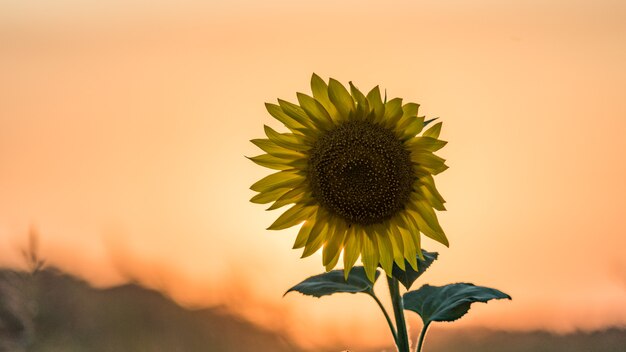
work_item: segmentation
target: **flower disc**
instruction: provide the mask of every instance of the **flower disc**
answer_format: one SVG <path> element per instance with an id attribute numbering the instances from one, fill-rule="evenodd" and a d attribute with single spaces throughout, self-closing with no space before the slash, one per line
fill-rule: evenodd
<path id="1" fill-rule="evenodd" d="M 379 125 L 366 121 L 347 121 L 320 136 L 311 149 L 309 160 L 308 178 L 313 197 L 331 213 L 342 218 L 349 224 L 369 225 L 382 222 L 389 219 L 404 208 L 410 197 L 413 182 L 415 178 L 409 152 L 393 132 Z"/>

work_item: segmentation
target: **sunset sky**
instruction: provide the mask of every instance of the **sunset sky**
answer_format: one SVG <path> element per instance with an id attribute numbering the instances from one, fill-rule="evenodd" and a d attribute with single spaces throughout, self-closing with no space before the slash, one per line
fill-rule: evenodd
<path id="1" fill-rule="evenodd" d="M 338 340 L 365 345 L 390 342 L 385 322 L 369 298 L 349 295 L 318 299 L 282 293 L 301 279 L 323 271 L 321 255 L 299 260 L 301 252 L 291 249 L 297 228 L 273 233 L 264 229 L 280 214 L 248 202 L 252 183 L 269 173 L 243 157 L 261 154 L 248 140 L 263 137 L 263 123 L 281 129 L 263 107 L 277 98 L 295 101 L 295 91 L 308 92 L 311 73 L 353 83 L 365 91 L 378 84 L 391 96 L 420 103 L 420 113 L 443 120 L 442 138 L 450 142 L 440 153 L 451 168 L 435 178 L 449 210 L 438 215 L 451 243 L 450 249 L 425 239 L 424 247 L 441 255 L 420 283 L 441 284 L 464 281 L 499 288 L 513 297 L 513 301 L 477 306 L 456 325 L 522 330 L 544 328 L 560 332 L 626 324 L 626 2 L 622 1 L 354 1 L 145 1 L 5 1 L 0 2 L 0 265 L 22 266 L 19 248 L 26 246 L 28 229 L 35 228 L 41 237 L 41 255 L 50 263 L 102 287 L 133 279 L 164 291 L 186 306 L 225 304 L 251 320 L 286 331 L 306 345 Z M 420 327 L 415 314 L 409 313 L 413 328 Z M 376 287 L 384 297 L 385 284 Z"/>

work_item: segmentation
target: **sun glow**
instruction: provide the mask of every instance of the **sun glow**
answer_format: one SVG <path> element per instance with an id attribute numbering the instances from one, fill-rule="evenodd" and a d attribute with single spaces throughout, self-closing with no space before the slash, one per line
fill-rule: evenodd
<path id="1" fill-rule="evenodd" d="M 237 308 L 251 320 L 282 329 L 311 343 L 311 330 L 330 339 L 343 339 L 334 330 L 354 330 L 368 347 L 387 339 L 384 320 L 370 318 L 378 315 L 367 299 L 346 305 L 348 298 L 334 297 L 311 304 L 307 297 L 281 295 L 305 276 L 320 273 L 320 252 L 303 260 L 292 248 L 298 228 L 275 232 L 263 230 L 277 218 L 247 201 L 255 194 L 246 188 L 268 174 L 244 157 L 258 152 L 248 141 L 258 137 L 261 124 L 281 128 L 266 112 L 263 103 L 279 97 L 295 100 L 294 90 L 307 91 L 311 71 L 368 87 L 381 83 L 394 95 L 422 104 L 420 113 L 445 120 L 442 138 L 452 142 L 440 151 L 451 168 L 436 177 L 449 209 L 439 217 L 452 246 L 448 248 L 424 238 L 422 247 L 442 254 L 422 281 L 435 285 L 463 280 L 506 289 L 515 301 L 479 308 L 460 325 L 520 329 L 547 328 L 558 332 L 626 324 L 625 258 L 626 160 L 626 103 L 623 97 L 626 55 L 626 5 L 620 2 L 478 3 L 469 4 L 397 2 L 392 6 L 370 2 L 315 3 L 243 2 L 241 8 L 221 1 L 201 6 L 192 2 L 162 7 L 173 11 L 132 11 L 117 0 L 102 10 L 96 2 L 84 2 L 74 11 L 67 11 L 76 1 L 55 2 L 31 11 L 20 1 L 0 3 L 0 264 L 20 265 L 19 252 L 31 226 L 39 231 L 43 258 L 100 286 L 135 279 L 168 292 L 186 305 L 234 304 L 235 299 L 250 302 Z M 341 317 L 326 325 L 329 315 Z"/>

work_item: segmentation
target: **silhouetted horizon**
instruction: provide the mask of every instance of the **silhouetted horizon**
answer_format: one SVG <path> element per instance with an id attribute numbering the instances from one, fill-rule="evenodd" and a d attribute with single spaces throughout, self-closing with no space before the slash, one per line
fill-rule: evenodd
<path id="1" fill-rule="evenodd" d="M 112 351 L 135 350 L 140 347 L 152 351 L 238 351 L 246 350 L 295 352 L 316 351 L 337 352 L 350 346 L 330 346 L 322 344 L 312 350 L 301 347 L 285 333 L 254 324 L 222 307 L 192 309 L 181 306 L 165 294 L 132 282 L 107 288 L 93 288 L 88 282 L 53 267 L 47 267 L 33 273 L 0 268 L 0 333 L 4 345 L 0 344 L 0 351 L 51 351 L 60 349 L 68 351 Z M 526 332 L 497 330 L 485 328 L 452 328 L 443 324 L 435 324 L 429 333 L 429 350 L 441 352 L 454 351 L 504 351 L 513 352 L 570 351 L 618 352 L 626 343 L 626 327 L 613 327 L 596 331 L 559 334 L 538 330 Z M 374 348 L 351 350 L 361 352 L 394 351 L 390 345 Z"/>

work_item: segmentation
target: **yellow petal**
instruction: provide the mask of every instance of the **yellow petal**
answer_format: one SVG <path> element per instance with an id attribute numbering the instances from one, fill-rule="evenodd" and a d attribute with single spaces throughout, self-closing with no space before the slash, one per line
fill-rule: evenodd
<path id="1" fill-rule="evenodd" d="M 335 219 L 332 226 L 333 230 L 332 233 L 324 247 L 322 263 L 326 266 L 327 271 L 333 268 L 336 264 L 340 253 L 344 245 L 344 241 L 346 236 L 346 227 L 343 220 L 339 219 Z"/>
<path id="2" fill-rule="evenodd" d="M 399 127 L 399 130 L 402 131 L 400 135 L 402 140 L 406 140 L 411 138 L 418 134 L 423 129 L 424 123 L 424 117 L 412 117 L 407 125 L 403 126 L 404 127 Z"/>
<path id="3" fill-rule="evenodd" d="M 270 127 L 265 125 L 264 128 L 267 137 L 275 144 L 284 148 L 296 151 L 304 151 L 308 150 L 312 147 L 305 138 L 305 137 L 290 133 L 286 133 L 282 134 L 277 132 Z"/>
<path id="4" fill-rule="evenodd" d="M 352 97 L 345 87 L 335 79 L 329 78 L 328 92 L 329 98 L 343 119 L 347 118 L 355 109 L 354 101 Z"/>
<path id="5" fill-rule="evenodd" d="M 266 204 L 272 202 L 276 200 L 281 196 L 286 193 L 291 189 L 287 188 L 279 188 L 268 191 L 261 192 L 253 197 L 252 197 L 250 201 L 257 204 Z"/>
<path id="6" fill-rule="evenodd" d="M 393 267 L 394 256 L 393 255 L 393 248 L 389 237 L 388 230 L 385 226 L 379 225 L 374 225 L 374 230 L 377 237 L 376 241 L 377 240 L 379 252 L 380 263 L 383 269 L 387 274 L 390 278 Z"/>
<path id="7" fill-rule="evenodd" d="M 427 176 L 421 177 L 419 178 L 419 182 L 428 188 L 433 195 L 442 203 L 446 203 L 446 202 L 438 191 L 435 184 L 434 178 L 430 175 L 425 175 Z"/>
<path id="8" fill-rule="evenodd" d="M 305 125 L 299 122 L 295 119 L 285 114 L 279 105 L 269 103 L 265 104 L 267 110 L 270 114 L 272 116 L 282 123 L 288 128 L 293 131 L 300 131 L 307 128 Z"/>
<path id="9" fill-rule="evenodd" d="M 351 226 L 348 231 L 346 237 L 346 243 L 344 249 L 344 274 L 346 281 L 350 271 L 356 262 L 361 252 L 361 236 L 355 232 L 355 227 Z"/>
<path id="10" fill-rule="evenodd" d="M 278 99 L 279 106 L 284 113 L 295 120 L 299 123 L 307 127 L 304 131 L 311 130 L 315 130 L 314 125 L 310 119 L 301 107 L 297 105 L 281 99 Z"/>
<path id="11" fill-rule="evenodd" d="M 258 147 L 267 153 L 276 157 L 283 158 L 292 158 L 296 157 L 303 158 L 306 156 L 304 154 L 293 150 L 278 146 L 274 143 L 268 139 L 254 139 L 250 141 Z"/>
<path id="12" fill-rule="evenodd" d="M 428 151 L 430 152 L 434 152 L 444 147 L 448 142 L 434 138 L 421 136 L 423 137 L 416 137 L 411 140 L 407 143 L 408 148 L 413 151 L 418 152 L 422 150 Z"/>
<path id="13" fill-rule="evenodd" d="M 434 222 L 431 216 L 427 211 L 426 214 L 422 213 L 422 207 L 418 211 L 416 207 L 410 205 L 407 207 L 411 216 L 411 217 L 416 223 L 419 227 L 422 233 L 431 238 L 449 247 L 449 243 L 443 231 L 438 224 L 433 225 L 439 228 L 433 229 L 430 224 Z M 436 216 L 435 219 L 436 222 Z"/>
<path id="14" fill-rule="evenodd" d="M 331 129 L 334 125 L 333 121 L 329 114 L 323 106 L 323 105 L 313 98 L 305 94 L 301 93 L 297 93 L 297 97 L 300 104 L 302 108 L 319 129 L 323 130 L 327 130 Z"/>
<path id="15" fill-rule="evenodd" d="M 300 172 L 292 170 L 287 170 L 285 171 L 281 171 L 267 176 L 253 184 L 249 189 L 259 192 L 265 192 L 280 188 L 291 188 L 295 187 L 299 185 L 305 181 L 305 177 Z"/>
<path id="16" fill-rule="evenodd" d="M 376 242 L 376 237 L 371 237 L 368 234 L 361 236 L 362 241 L 362 245 L 361 260 L 363 263 L 368 279 L 374 283 L 376 270 L 379 263 L 379 255 L 378 246 Z"/>
<path id="17" fill-rule="evenodd" d="M 404 212 L 400 215 L 403 217 L 403 222 L 405 225 L 404 230 L 407 232 L 400 231 L 403 235 L 403 239 L 405 240 L 405 247 L 409 244 L 406 242 L 410 241 L 415 252 L 410 254 L 413 261 L 415 258 L 415 253 L 417 253 L 423 259 L 420 248 L 421 248 L 420 228 L 417 223 L 414 219 L 410 212 Z"/>
<path id="18" fill-rule="evenodd" d="M 332 219 L 329 225 L 329 232 L 328 239 L 324 245 L 322 256 L 322 263 L 325 267 L 326 271 L 330 271 L 335 266 L 337 262 L 343 246 L 343 242 L 345 238 L 345 230 L 339 226 L 339 222 L 343 221 L 339 219 Z"/>
<path id="19" fill-rule="evenodd" d="M 307 166 L 308 162 L 305 158 L 301 158 L 292 156 L 291 158 L 282 158 L 267 154 L 263 154 L 258 156 L 252 157 L 247 158 L 252 161 L 258 165 L 272 169 L 278 170 L 282 170 L 297 169 L 304 170 Z"/>
<path id="20" fill-rule="evenodd" d="M 410 203 L 416 207 L 424 220 L 425 220 L 429 227 L 435 230 L 443 232 L 443 230 L 440 225 L 436 214 L 433 208 L 428 205 L 424 199 L 419 199 L 418 201 Z"/>
<path id="21" fill-rule="evenodd" d="M 315 206 L 307 206 L 301 203 L 297 203 L 282 214 L 267 230 L 280 230 L 288 228 L 296 225 L 301 223 L 309 218 L 313 214 L 315 210 Z"/>
<path id="22" fill-rule="evenodd" d="M 396 125 L 398 130 L 402 131 L 407 128 L 411 122 L 417 118 L 418 108 L 419 110 L 419 104 L 413 103 L 407 103 L 401 107 L 402 111 L 402 116 L 398 121 Z"/>
<path id="23" fill-rule="evenodd" d="M 349 82 L 351 92 L 353 97 L 356 102 L 355 117 L 358 119 L 364 119 L 368 116 L 375 117 L 375 114 L 369 115 L 370 111 L 369 104 L 364 94 L 351 82 Z"/>
<path id="24" fill-rule="evenodd" d="M 395 98 L 385 103 L 385 109 L 382 123 L 383 123 L 385 127 L 395 130 L 397 126 L 398 122 L 403 115 L 402 104 L 402 98 Z"/>
<path id="25" fill-rule="evenodd" d="M 432 193 L 430 189 L 426 185 L 421 183 L 418 180 L 416 183 L 419 190 L 425 199 L 429 204 L 431 206 L 437 210 L 442 211 L 446 210 L 444 204 L 444 202 L 436 195 Z"/>
<path id="26" fill-rule="evenodd" d="M 417 152 L 411 151 L 411 160 L 426 169 L 431 171 L 434 175 L 444 171 L 448 168 L 445 164 L 445 159 L 437 156 L 430 152 L 423 151 Z"/>
<path id="27" fill-rule="evenodd" d="M 419 178 L 414 185 L 414 188 L 418 188 L 423 194 L 426 199 L 432 204 L 435 209 L 440 210 L 446 210 L 444 205 L 446 202 L 438 191 L 434 183 L 434 179 L 431 175 L 427 175 L 427 176 Z"/>
<path id="28" fill-rule="evenodd" d="M 335 107 L 330 100 L 328 94 L 328 85 L 324 81 L 324 80 L 314 73 L 313 74 L 311 80 L 311 87 L 313 96 L 318 102 L 322 104 L 325 109 L 336 123 L 339 120 L 338 112 Z"/>
<path id="29" fill-rule="evenodd" d="M 389 227 L 388 233 L 392 244 L 394 261 L 401 270 L 405 270 L 404 245 L 402 237 L 395 223 Z"/>
<path id="30" fill-rule="evenodd" d="M 279 197 L 274 204 L 273 204 L 266 210 L 272 210 L 277 209 L 283 206 L 288 204 L 301 202 L 305 197 L 308 187 L 304 185 L 302 185 L 287 192 Z"/>
<path id="31" fill-rule="evenodd" d="M 417 263 L 416 254 L 417 252 L 414 240 L 414 236 L 412 236 L 410 231 L 405 228 L 397 228 L 398 231 L 401 235 L 403 241 L 404 247 L 404 258 L 408 261 L 410 265 L 414 270 L 418 270 Z"/>
<path id="32" fill-rule="evenodd" d="M 337 233 L 336 220 L 333 216 L 330 220 L 328 227 L 326 239 L 324 242 L 322 254 L 322 264 L 327 265 L 332 259 L 336 253 L 336 251 L 340 249 L 340 244 L 338 240 L 339 237 Z"/>
<path id="33" fill-rule="evenodd" d="M 442 122 L 439 122 L 434 125 L 423 133 L 423 136 L 427 137 L 431 137 L 436 139 L 439 137 L 442 125 Z"/>
<path id="34" fill-rule="evenodd" d="M 366 97 L 369 103 L 369 105 L 374 112 L 377 118 L 376 120 L 380 123 L 384 117 L 385 110 L 385 106 L 382 100 L 379 87 L 376 86 L 368 93 Z"/>
<path id="35" fill-rule="evenodd" d="M 305 221 L 299 231 L 295 241 L 294 244 L 293 249 L 296 249 L 301 248 L 305 246 L 308 239 L 310 233 L 315 223 L 315 221 L 312 217 Z"/>
<path id="36" fill-rule="evenodd" d="M 337 265 L 341 252 L 341 250 L 339 250 L 332 259 L 325 267 L 326 272 L 330 271 L 331 270 Z"/>
<path id="37" fill-rule="evenodd" d="M 308 257 L 317 251 L 322 246 L 325 241 L 327 237 L 328 231 L 328 222 L 329 218 L 325 211 L 321 209 L 318 209 L 317 214 L 315 218 L 315 223 L 310 233 L 302 255 L 302 258 Z"/>
<path id="38" fill-rule="evenodd" d="M 413 241 L 413 242 L 415 245 L 415 249 L 418 257 L 422 260 L 424 260 L 424 257 L 421 248 L 421 232 L 414 232 L 416 233 L 411 233 Z M 412 256 L 415 257 L 415 255 Z"/>

